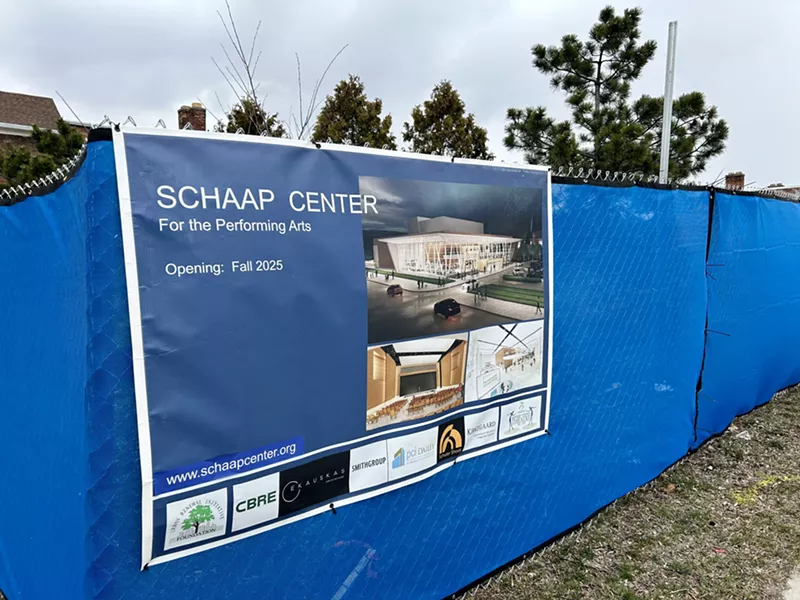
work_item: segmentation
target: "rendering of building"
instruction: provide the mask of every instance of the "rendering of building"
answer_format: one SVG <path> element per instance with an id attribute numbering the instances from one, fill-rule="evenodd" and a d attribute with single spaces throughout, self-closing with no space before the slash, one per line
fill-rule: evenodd
<path id="1" fill-rule="evenodd" d="M 367 356 L 367 430 L 373 429 L 397 422 L 413 420 L 447 410 L 463 403 L 463 386 L 466 364 L 466 335 L 454 337 L 437 337 L 398 343 L 369 349 Z"/>
<path id="2" fill-rule="evenodd" d="M 490 273 L 498 271 L 511 263 L 515 252 L 522 242 L 520 238 L 483 234 L 483 223 L 447 217 L 426 218 L 416 217 L 409 224 L 410 235 L 377 239 L 373 242 L 373 257 L 378 268 L 405 273 L 420 273 L 441 276 L 450 276 L 467 273 Z"/>

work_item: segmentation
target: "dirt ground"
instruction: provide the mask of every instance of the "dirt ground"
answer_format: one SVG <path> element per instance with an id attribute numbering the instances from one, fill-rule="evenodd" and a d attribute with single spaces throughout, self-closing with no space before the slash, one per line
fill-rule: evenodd
<path id="1" fill-rule="evenodd" d="M 729 430 L 671 468 L 652 483 L 632 493 L 601 512 L 584 527 L 468 593 L 467 597 L 483 600 L 667 600 L 781 600 L 790 576 L 800 562 L 800 386 L 778 394 L 771 402 L 736 420 Z"/>

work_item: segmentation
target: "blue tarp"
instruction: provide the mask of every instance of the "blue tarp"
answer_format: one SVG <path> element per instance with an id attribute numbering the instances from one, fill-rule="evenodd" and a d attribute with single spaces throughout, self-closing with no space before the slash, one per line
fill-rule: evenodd
<path id="1" fill-rule="evenodd" d="M 797 358 L 797 348 L 800 335 L 800 206 L 792 203 L 750 196 L 732 195 L 718 192 L 716 196 L 708 263 L 708 297 L 709 319 L 703 385 L 698 397 L 697 445 L 726 428 L 733 418 L 769 400 L 774 393 L 800 381 L 800 362 Z"/>
<path id="2" fill-rule="evenodd" d="M 50 195 L 31 198 L 10 207 L 0 207 L 0 458 L 0 587 L 11 599 L 80 598 L 86 568 L 84 545 L 86 530 L 85 504 L 87 484 L 86 433 L 83 400 L 87 376 L 86 353 L 87 330 L 86 229 L 85 207 L 91 190 L 99 179 L 97 158 L 104 150 L 93 145 L 79 174 Z"/>
<path id="3" fill-rule="evenodd" d="M 722 295 L 742 293 L 741 285 L 707 289 L 705 271 L 709 197 L 707 192 L 554 184 L 554 373 L 549 435 L 460 463 L 423 482 L 259 535 L 140 572 L 141 536 L 141 494 L 125 284 L 112 143 L 95 141 L 79 174 L 55 193 L 0 210 L 0 275 L 4 284 L 0 290 L 0 436 L 3 513 L 0 517 L 0 588 L 13 600 L 53 598 L 152 599 L 249 598 L 439 598 L 451 593 L 575 525 L 606 504 L 651 479 L 687 452 L 693 442 L 695 417 L 711 431 L 724 427 L 739 407 L 709 421 L 704 403 L 696 416 L 695 391 L 703 358 L 706 308 L 711 328 L 737 334 L 727 321 L 714 315 Z M 745 355 L 736 348 L 722 356 L 709 335 L 704 389 L 720 379 L 725 361 L 736 360 L 731 370 L 752 374 L 753 391 L 721 389 L 708 395 L 764 401 L 773 391 L 800 379 L 788 358 L 792 330 L 761 337 L 742 333 L 742 344 L 752 341 Z M 753 248 L 769 247 L 783 269 L 764 270 L 764 261 L 737 269 L 738 277 L 756 277 L 763 292 L 743 300 L 723 299 L 732 306 L 786 306 L 782 326 L 800 286 L 786 281 L 793 255 L 788 217 L 776 215 L 771 229 L 765 214 L 798 207 L 748 198 L 759 210 L 741 217 L 740 231 L 754 231 Z M 733 209 L 720 195 L 714 231 L 729 224 Z M 783 232 L 783 242 L 775 245 L 773 231 Z"/>

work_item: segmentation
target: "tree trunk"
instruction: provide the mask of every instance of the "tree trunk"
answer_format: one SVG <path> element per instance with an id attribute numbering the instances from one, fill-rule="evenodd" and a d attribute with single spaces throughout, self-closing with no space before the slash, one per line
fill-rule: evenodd
<path id="1" fill-rule="evenodd" d="M 195 534 L 199 533 L 198 532 L 200 523 L 196 521 L 193 523 L 195 530 Z"/>
<path id="2" fill-rule="evenodd" d="M 597 65 L 597 72 L 595 82 L 595 88 L 594 93 L 595 97 L 594 124 L 594 168 L 599 164 L 599 151 L 600 141 L 599 137 L 600 121 L 600 96 L 603 52 L 601 48 L 599 55 Z"/>

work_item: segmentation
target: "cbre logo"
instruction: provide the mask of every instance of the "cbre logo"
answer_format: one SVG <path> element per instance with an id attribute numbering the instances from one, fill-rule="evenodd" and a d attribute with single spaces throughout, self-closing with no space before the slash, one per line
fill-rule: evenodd
<path id="1" fill-rule="evenodd" d="M 440 461 L 455 457 L 463 451 L 464 441 L 464 423 L 463 418 L 459 418 L 451 422 L 439 426 L 439 434 L 438 453 L 437 460 Z"/>

